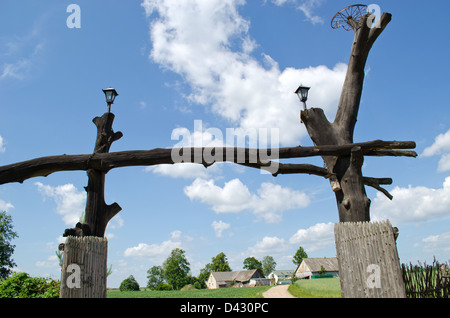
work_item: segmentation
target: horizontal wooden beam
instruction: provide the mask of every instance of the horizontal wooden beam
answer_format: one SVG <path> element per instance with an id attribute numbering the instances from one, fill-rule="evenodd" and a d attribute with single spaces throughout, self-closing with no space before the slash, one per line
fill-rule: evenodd
<path id="1" fill-rule="evenodd" d="M 176 148 L 114 152 L 110 153 L 101 153 L 78 155 L 64 155 L 43 157 L 3 166 L 0 167 L 0 184 L 15 182 L 22 182 L 30 178 L 46 176 L 59 171 L 86 171 L 90 169 L 98 170 L 106 173 L 114 168 L 134 166 L 149 166 L 163 164 L 173 164 L 181 162 L 202 164 L 207 167 L 217 162 L 231 162 L 239 164 L 249 165 L 261 163 L 268 163 L 273 160 L 299 158 L 318 156 L 349 156 L 353 147 L 357 146 L 361 148 L 364 155 L 375 156 L 401 156 L 414 157 L 418 155 L 413 151 L 406 151 L 396 150 L 391 152 L 392 149 L 413 149 L 417 145 L 413 141 L 386 141 L 376 140 L 370 142 L 341 145 L 306 147 L 297 147 L 262 149 L 222 147 L 208 148 Z"/>

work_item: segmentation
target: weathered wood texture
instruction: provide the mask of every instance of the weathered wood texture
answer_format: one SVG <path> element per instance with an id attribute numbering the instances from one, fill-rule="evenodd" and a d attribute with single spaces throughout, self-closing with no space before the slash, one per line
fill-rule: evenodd
<path id="1" fill-rule="evenodd" d="M 316 145 L 337 145 L 352 144 L 355 125 L 357 120 L 364 83 L 365 67 L 369 53 L 375 41 L 383 31 L 391 20 L 391 14 L 385 12 L 380 18 L 380 27 L 369 28 L 367 21 L 375 16 L 368 14 L 363 16 L 359 22 L 354 21 L 354 39 L 351 50 L 350 59 L 334 122 L 330 122 L 326 117 L 324 111 L 319 108 L 304 109 L 301 113 L 301 120 L 305 125 L 309 135 Z M 322 156 L 329 172 L 336 176 L 334 187 L 340 222 L 358 222 L 370 221 L 370 202 L 365 191 L 363 176 L 361 170 L 365 155 L 361 148 L 355 146 L 349 155 L 331 156 Z M 380 188 L 379 184 L 374 187 L 391 197 L 386 190 Z M 349 23 L 353 22 L 349 17 Z"/>
<path id="2" fill-rule="evenodd" d="M 116 203 L 109 205 L 105 203 L 104 191 L 105 185 L 105 178 L 106 172 L 95 168 L 91 168 L 87 170 L 88 180 L 88 184 L 85 188 L 87 195 L 85 214 L 85 223 L 89 228 L 87 232 L 82 234 L 103 237 L 108 223 L 115 215 L 121 211 L 121 207 Z M 113 122 L 115 117 L 113 113 L 108 112 L 101 117 L 97 117 L 92 120 L 97 127 L 97 136 L 93 154 L 103 154 L 108 153 L 113 142 L 119 139 L 124 135 L 120 132 L 114 132 L 112 128 Z"/>
<path id="3" fill-rule="evenodd" d="M 107 251 L 108 243 L 106 238 L 93 237 L 93 236 L 78 237 L 68 236 L 64 246 L 64 253 L 61 277 L 60 294 L 60 298 L 106 298 L 107 276 Z"/>
<path id="4" fill-rule="evenodd" d="M 336 223 L 334 229 L 342 296 L 344 298 L 405 298 L 406 294 L 392 225 L 388 220 L 383 222 L 356 222 Z"/>
<path id="5" fill-rule="evenodd" d="M 52 156 L 37 158 L 0 167 L 0 184 L 16 182 L 21 182 L 34 177 L 45 177 L 53 173 L 61 171 L 86 171 L 90 169 L 101 171 L 106 173 L 112 169 L 116 168 L 134 166 L 147 166 L 163 164 L 172 164 L 180 162 L 189 162 L 201 164 L 208 166 L 218 162 L 233 162 L 263 169 L 267 166 L 268 160 L 312 157 L 317 156 L 349 156 L 353 147 L 361 147 L 364 156 L 397 156 L 416 157 L 417 153 L 413 151 L 406 151 L 397 149 L 415 149 L 416 143 L 412 141 L 389 141 L 376 140 L 367 142 L 337 145 L 324 145 L 313 147 L 293 147 L 268 149 L 231 148 L 227 147 L 205 148 L 184 148 L 141 150 L 124 151 L 120 152 Z M 323 171 L 312 165 L 308 168 L 303 166 L 298 173 L 306 173 L 318 171 Z M 203 153 L 212 154 L 209 161 L 204 161 Z"/>

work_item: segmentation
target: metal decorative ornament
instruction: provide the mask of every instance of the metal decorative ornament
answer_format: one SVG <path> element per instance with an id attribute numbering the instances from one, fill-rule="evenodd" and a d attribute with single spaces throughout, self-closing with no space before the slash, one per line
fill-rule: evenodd
<path id="1" fill-rule="evenodd" d="M 354 30 L 359 21 L 361 17 L 368 13 L 367 5 L 359 4 L 355 4 L 357 5 L 352 5 L 345 8 L 336 13 L 331 22 L 331 26 L 333 29 L 337 29 L 341 27 L 347 31 Z M 353 21 L 353 23 L 350 22 Z"/>

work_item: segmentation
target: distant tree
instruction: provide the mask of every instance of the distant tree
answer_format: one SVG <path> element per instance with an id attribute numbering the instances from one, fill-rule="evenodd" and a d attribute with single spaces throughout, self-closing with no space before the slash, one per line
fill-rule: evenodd
<path id="1" fill-rule="evenodd" d="M 127 279 L 123 280 L 119 288 L 121 292 L 122 291 L 139 291 L 140 287 L 138 283 L 134 277 L 132 276 L 134 275 L 130 275 Z"/>
<path id="2" fill-rule="evenodd" d="M 207 264 L 202 270 L 201 268 L 200 273 L 198 277 L 198 281 L 200 285 L 200 288 L 206 288 L 206 283 L 209 278 L 211 271 L 207 270 Z"/>
<path id="3" fill-rule="evenodd" d="M 300 265 L 304 258 L 308 258 L 308 256 L 304 249 L 300 246 L 297 251 L 293 258 L 293 263 L 298 266 Z"/>
<path id="4" fill-rule="evenodd" d="M 243 268 L 249 270 L 258 269 L 262 271 L 262 263 L 259 261 L 254 257 L 249 257 L 245 259 L 243 263 L 244 264 Z"/>
<path id="5" fill-rule="evenodd" d="M 164 273 L 164 277 L 168 284 L 172 286 L 172 288 L 177 290 L 182 288 L 183 286 L 187 284 L 189 280 L 188 275 L 190 271 L 189 263 L 184 255 L 185 251 L 181 249 L 177 248 L 171 251 L 171 253 L 164 263 L 163 265 Z"/>
<path id="6" fill-rule="evenodd" d="M 11 258 L 14 252 L 15 245 L 12 245 L 11 242 L 14 238 L 18 237 L 17 233 L 13 231 L 12 218 L 5 212 L 0 212 L 0 281 L 7 278 L 11 273 L 11 269 L 16 266 L 12 258 Z"/>
<path id="7" fill-rule="evenodd" d="M 213 257 L 211 263 L 206 264 L 204 268 L 200 270 L 200 273 L 198 277 L 198 281 L 201 286 L 201 288 L 206 288 L 206 282 L 209 278 L 210 274 L 213 272 L 224 272 L 231 271 L 231 268 L 228 262 L 226 255 L 222 252 L 217 255 Z"/>
<path id="8" fill-rule="evenodd" d="M 323 275 L 324 273 L 325 275 L 326 271 L 323 265 L 322 264 L 320 270 L 319 274 Z"/>
<path id="9" fill-rule="evenodd" d="M 57 257 L 59 262 L 59 265 L 62 269 L 63 262 L 63 258 L 64 252 L 65 251 L 61 250 L 58 249 L 55 253 Z"/>
<path id="10" fill-rule="evenodd" d="M 147 284 L 147 288 L 154 289 L 155 289 L 160 285 L 165 283 L 164 274 L 163 268 L 160 266 L 154 266 L 148 270 L 147 273 L 148 282 Z"/>
<path id="11" fill-rule="evenodd" d="M 268 276 L 271 272 L 275 270 L 276 266 L 276 263 L 273 257 L 271 256 L 265 256 L 262 261 L 262 266 L 263 274 L 266 276 Z"/>
<path id="12" fill-rule="evenodd" d="M 231 271 L 231 268 L 228 262 L 226 255 L 222 252 L 212 258 L 212 262 L 206 266 L 210 265 L 208 269 L 212 272 L 224 272 Z"/>

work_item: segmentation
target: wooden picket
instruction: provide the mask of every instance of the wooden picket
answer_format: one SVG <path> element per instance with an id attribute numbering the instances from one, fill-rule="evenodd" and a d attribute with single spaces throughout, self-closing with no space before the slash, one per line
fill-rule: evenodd
<path id="1" fill-rule="evenodd" d="M 90 236 L 80 237 L 68 236 L 64 245 L 64 251 L 61 280 L 60 293 L 60 298 L 106 298 L 107 268 L 107 239 L 103 238 Z"/>
<path id="2" fill-rule="evenodd" d="M 335 234 L 335 238 L 341 285 L 342 298 L 405 298 L 406 295 L 392 224 L 387 220 L 382 222 L 352 222 L 336 223 L 334 228 Z"/>

